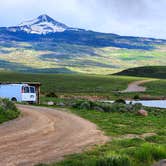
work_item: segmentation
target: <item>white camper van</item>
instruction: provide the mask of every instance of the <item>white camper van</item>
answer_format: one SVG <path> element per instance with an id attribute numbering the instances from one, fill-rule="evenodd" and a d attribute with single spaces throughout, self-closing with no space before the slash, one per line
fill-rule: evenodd
<path id="1" fill-rule="evenodd" d="M 11 100 L 11 101 L 26 102 L 32 103 L 36 103 L 37 99 L 36 89 L 35 86 L 30 86 L 27 84 L 0 84 L 0 98 L 7 98 Z"/>

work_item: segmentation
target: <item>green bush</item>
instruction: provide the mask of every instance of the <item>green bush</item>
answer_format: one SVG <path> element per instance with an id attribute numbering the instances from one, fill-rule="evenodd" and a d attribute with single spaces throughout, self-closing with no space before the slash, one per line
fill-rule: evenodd
<path id="1" fill-rule="evenodd" d="M 10 101 L 7 99 L 0 99 L 0 109 L 4 111 L 9 110 L 11 110 L 16 111 L 17 109 L 14 103 Z"/>
<path id="2" fill-rule="evenodd" d="M 14 103 L 10 101 L 7 99 L 0 99 L 0 123 L 2 123 L 6 121 L 14 119 L 18 117 L 20 113 L 17 109 Z"/>
<path id="3" fill-rule="evenodd" d="M 90 102 L 86 101 L 82 103 L 81 104 L 79 108 L 81 109 L 90 110 L 91 109 L 91 105 Z"/>
<path id="4" fill-rule="evenodd" d="M 133 105 L 133 109 L 136 111 L 140 110 L 141 108 L 142 110 L 142 106 L 143 107 L 141 103 L 137 103 Z"/>
<path id="5" fill-rule="evenodd" d="M 139 95 L 136 95 L 132 98 L 135 100 L 139 100 L 140 98 L 140 96 Z"/>
<path id="6" fill-rule="evenodd" d="M 49 92 L 44 96 L 48 97 L 52 97 L 57 98 L 59 97 L 53 92 Z"/>
<path id="7" fill-rule="evenodd" d="M 114 103 L 119 103 L 126 104 L 126 101 L 122 99 L 118 99 L 114 101 L 116 102 Z"/>
<path id="8" fill-rule="evenodd" d="M 86 102 L 82 100 L 78 100 L 74 102 L 72 106 L 74 108 L 80 109 L 81 104 L 84 102 Z"/>

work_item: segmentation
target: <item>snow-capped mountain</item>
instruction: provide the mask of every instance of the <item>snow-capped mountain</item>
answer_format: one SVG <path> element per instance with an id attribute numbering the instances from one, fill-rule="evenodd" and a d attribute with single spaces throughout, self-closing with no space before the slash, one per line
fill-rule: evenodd
<path id="1" fill-rule="evenodd" d="M 23 22 L 17 26 L 13 27 L 8 27 L 8 30 L 13 31 L 11 32 L 24 31 L 31 34 L 45 34 L 59 32 L 64 32 L 66 30 L 76 30 L 78 29 L 68 27 L 68 26 L 62 23 L 56 21 L 47 15 L 45 14 L 43 15 L 41 15 L 35 19 Z"/>
<path id="2" fill-rule="evenodd" d="M 17 26 L 9 27 L 0 27 L 0 42 L 3 41 L 13 41 L 36 42 L 40 41 L 45 42 L 49 41 L 50 42 L 63 43 L 81 45 L 91 46 L 98 47 L 109 47 L 109 46 L 113 47 L 131 49 L 135 49 L 150 50 L 154 48 L 154 45 L 159 44 L 165 44 L 166 40 L 155 39 L 151 38 L 134 37 L 130 36 L 122 36 L 115 34 L 102 33 L 83 29 L 79 29 L 70 27 L 62 23 L 56 21 L 47 15 L 42 15 L 33 20 L 23 22 Z"/>

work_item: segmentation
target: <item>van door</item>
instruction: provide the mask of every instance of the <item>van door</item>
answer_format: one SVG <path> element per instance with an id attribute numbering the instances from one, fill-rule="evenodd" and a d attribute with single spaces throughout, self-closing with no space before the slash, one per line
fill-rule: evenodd
<path id="1" fill-rule="evenodd" d="M 35 102 L 36 102 L 36 92 L 35 87 L 29 86 L 23 86 L 22 89 L 22 101 Z"/>

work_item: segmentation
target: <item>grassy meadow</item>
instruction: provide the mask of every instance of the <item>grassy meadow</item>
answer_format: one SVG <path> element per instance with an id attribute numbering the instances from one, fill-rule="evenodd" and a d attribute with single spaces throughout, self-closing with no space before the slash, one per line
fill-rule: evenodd
<path id="1" fill-rule="evenodd" d="M 138 80 L 147 79 L 149 78 L 134 77 L 122 76 L 114 76 L 110 75 L 106 76 L 101 75 L 69 74 L 31 74 L 19 73 L 5 72 L 1 72 L 0 75 L 0 82 L 34 82 L 39 82 L 42 84 L 41 89 L 41 93 L 45 95 L 46 94 L 52 92 L 58 95 L 59 96 L 63 95 L 70 96 L 76 95 L 79 96 L 101 96 L 105 97 L 109 99 L 124 98 L 124 99 L 128 98 L 132 98 L 137 95 L 142 96 L 148 96 L 148 95 L 156 97 L 156 96 L 160 96 L 164 97 L 166 93 L 165 89 L 166 81 L 166 80 L 162 79 L 156 79 L 155 81 L 147 83 L 144 85 L 147 87 L 147 91 L 142 93 L 128 93 L 124 94 L 118 93 L 118 91 L 123 90 L 127 87 L 128 83 Z"/>
<path id="2" fill-rule="evenodd" d="M 126 88 L 128 83 L 139 79 L 140 78 L 112 76 L 93 75 L 73 74 L 33 74 L 17 73 L 5 72 L 1 72 L 0 75 L 0 82 L 31 82 L 29 81 L 36 82 L 41 82 L 42 86 L 41 87 L 41 92 L 44 93 L 53 92 L 59 94 L 68 94 L 89 95 L 109 95 L 113 94 L 114 91 L 122 90 L 122 89 Z"/>

